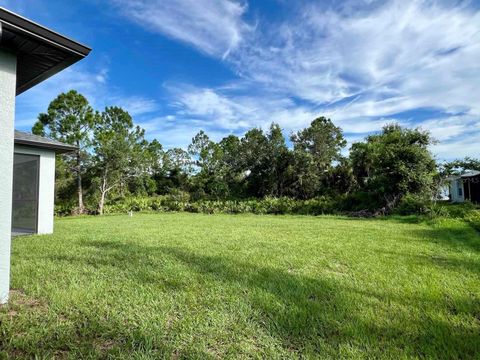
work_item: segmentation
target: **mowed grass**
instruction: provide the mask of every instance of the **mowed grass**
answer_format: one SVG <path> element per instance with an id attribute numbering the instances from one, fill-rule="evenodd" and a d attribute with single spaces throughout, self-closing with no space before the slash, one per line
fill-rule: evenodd
<path id="1" fill-rule="evenodd" d="M 0 357 L 77 358 L 300 358 L 480 358 L 480 235 L 461 221 L 448 220 L 436 225 L 414 223 L 411 218 L 368 220 L 328 217 L 173 214 L 136 214 L 132 217 L 124 216 L 65 218 L 57 220 L 55 235 L 16 238 L 13 242 L 12 297 L 10 305 L 0 309 Z"/>

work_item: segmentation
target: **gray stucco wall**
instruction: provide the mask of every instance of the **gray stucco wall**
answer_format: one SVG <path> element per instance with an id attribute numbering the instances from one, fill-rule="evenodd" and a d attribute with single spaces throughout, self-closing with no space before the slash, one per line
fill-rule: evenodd
<path id="1" fill-rule="evenodd" d="M 40 149 L 31 147 L 15 145 L 15 153 L 23 154 L 40 155 L 39 184 L 38 215 L 37 229 L 39 234 L 48 234 L 53 233 L 54 225 L 54 201 L 55 179 L 55 152 L 50 150 Z"/>
<path id="2" fill-rule="evenodd" d="M 0 49 L 0 304 L 8 301 L 10 273 L 11 231 L 12 190 L 13 170 L 14 128 L 15 99 L 16 87 L 16 57 L 12 54 Z"/>

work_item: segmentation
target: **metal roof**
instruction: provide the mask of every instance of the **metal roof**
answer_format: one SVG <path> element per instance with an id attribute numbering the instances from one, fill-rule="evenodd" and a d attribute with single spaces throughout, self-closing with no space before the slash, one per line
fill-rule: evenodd
<path id="1" fill-rule="evenodd" d="M 474 170 L 469 170 L 461 174 L 453 175 L 447 177 L 447 180 L 457 180 L 465 178 L 480 176 L 480 171 Z"/>
<path id="2" fill-rule="evenodd" d="M 57 153 L 62 153 L 71 152 L 79 149 L 75 146 L 63 143 L 56 140 L 51 139 L 44 137 L 35 135 L 31 133 L 15 130 L 14 139 L 14 143 L 17 145 L 22 145 L 34 147 L 39 148 L 48 149 L 56 152 Z"/>
<path id="3" fill-rule="evenodd" d="M 91 50 L 90 48 L 29 20 L 1 7 L 0 8 L 0 48 L 14 52 L 17 56 L 17 86 L 16 91 L 17 95 L 25 91 L 87 56 Z"/>
<path id="4" fill-rule="evenodd" d="M 462 178 L 468 177 L 472 177 L 480 175 L 480 171 L 472 170 L 470 171 L 468 171 L 461 175 Z"/>

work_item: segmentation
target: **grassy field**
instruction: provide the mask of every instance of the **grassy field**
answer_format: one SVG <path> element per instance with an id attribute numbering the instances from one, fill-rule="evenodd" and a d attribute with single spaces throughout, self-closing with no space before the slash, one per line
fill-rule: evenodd
<path id="1" fill-rule="evenodd" d="M 0 309 L 0 357 L 79 358 L 340 358 L 480 358 L 480 235 L 460 221 L 448 220 L 436 225 L 418 224 L 410 218 L 383 220 L 365 220 L 334 217 L 200 215 L 180 213 L 57 219 L 55 235 L 16 238 L 13 243 L 12 300 L 9 306 Z"/>

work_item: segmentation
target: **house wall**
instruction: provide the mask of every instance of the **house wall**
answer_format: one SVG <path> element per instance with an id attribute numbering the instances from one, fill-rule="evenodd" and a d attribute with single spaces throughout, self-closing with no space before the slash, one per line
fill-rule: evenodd
<path id="1" fill-rule="evenodd" d="M 0 305 L 8 301 L 10 275 L 11 230 L 12 194 L 13 164 L 14 134 L 14 120 L 15 106 L 16 84 L 16 56 L 0 48 Z"/>
<path id="2" fill-rule="evenodd" d="M 15 145 L 15 153 L 23 154 L 36 155 L 40 155 L 39 182 L 38 220 L 37 228 L 39 234 L 48 234 L 53 233 L 54 223 L 54 206 L 55 184 L 55 153 L 54 151 L 32 147 Z"/>
<path id="3" fill-rule="evenodd" d="M 451 180 L 450 186 L 450 190 L 451 198 L 452 202 L 464 202 L 464 195 L 463 181 L 460 179 L 453 179 L 455 180 Z M 462 188 L 461 194 L 460 196 L 458 188 Z"/>

